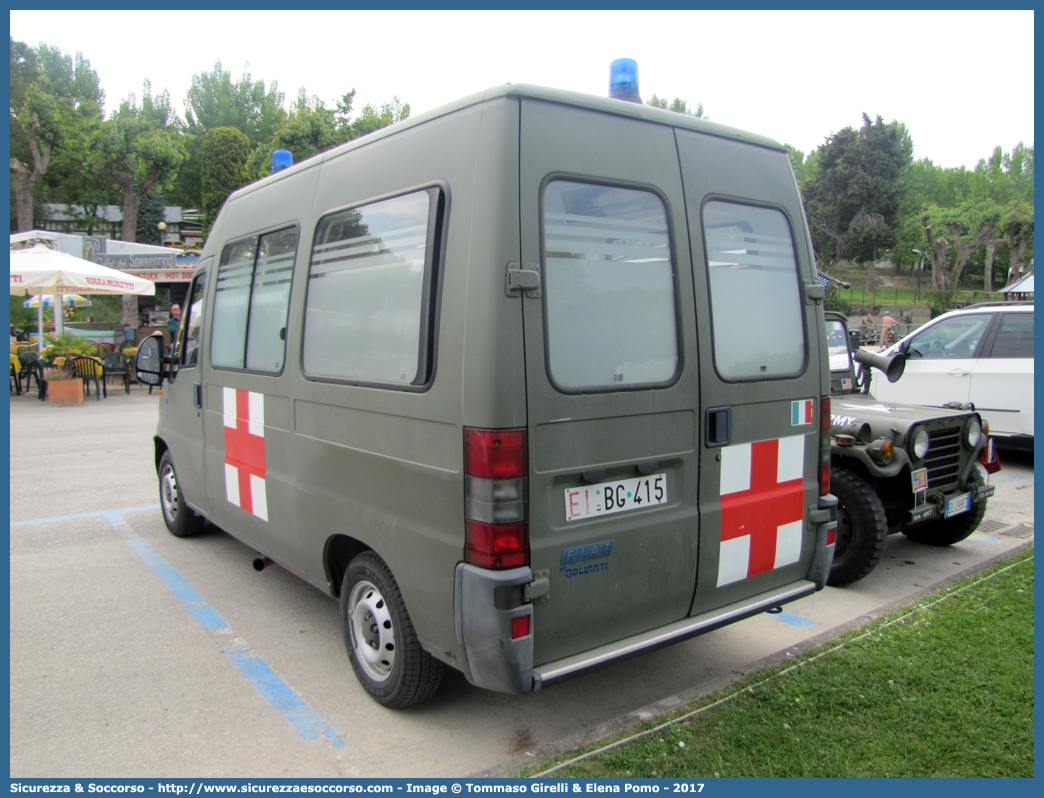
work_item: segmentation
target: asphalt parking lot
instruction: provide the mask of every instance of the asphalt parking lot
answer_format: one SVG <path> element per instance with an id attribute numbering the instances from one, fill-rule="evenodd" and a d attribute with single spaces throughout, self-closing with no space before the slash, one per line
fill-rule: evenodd
<path id="1" fill-rule="evenodd" d="M 935 549 L 892 536 L 881 564 L 869 577 L 844 589 L 830 589 L 789 605 L 782 615 L 761 615 L 693 640 L 625 662 L 522 698 L 481 691 L 452 673 L 435 699 L 408 711 L 387 711 L 365 696 L 353 677 L 341 640 L 336 602 L 278 567 L 253 570 L 254 552 L 212 526 L 200 537 L 182 541 L 169 535 L 160 517 L 151 442 L 159 398 L 138 387 L 77 407 L 51 407 L 30 397 L 11 397 L 10 560 L 11 599 L 10 768 L 12 777 L 93 777 L 454 776 L 503 773 L 554 750 L 596 737 L 640 717 L 651 716 L 816 641 L 1033 543 L 1033 456 L 1002 453 L 1003 471 L 991 479 L 998 487 L 979 532 L 953 548 Z"/>

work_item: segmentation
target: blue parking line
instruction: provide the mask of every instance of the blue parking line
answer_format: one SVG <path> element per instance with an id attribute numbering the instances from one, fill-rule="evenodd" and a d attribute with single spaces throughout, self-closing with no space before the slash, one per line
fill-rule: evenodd
<path id="1" fill-rule="evenodd" d="M 1014 476 L 1002 473 L 996 473 L 991 475 L 991 479 L 994 478 L 999 478 L 1022 481 L 1029 482 L 1033 483 L 1034 479 L 1033 478 L 1029 478 Z"/>
<path id="2" fill-rule="evenodd" d="M 969 540 L 993 544 L 1000 544 L 1001 541 L 994 539 L 990 539 L 978 537 L 973 537 Z"/>
<path id="3" fill-rule="evenodd" d="M 785 612 L 780 612 L 778 613 L 766 613 L 771 617 L 789 624 L 802 627 L 809 627 L 814 626 L 814 622 Z"/>
<path id="4" fill-rule="evenodd" d="M 307 706 L 306 702 L 267 665 L 250 645 L 235 633 L 215 609 L 211 607 L 195 589 L 142 538 L 125 541 L 153 571 L 203 627 L 217 636 L 226 645 L 224 652 L 240 672 L 305 740 L 316 740 L 321 735 L 331 740 L 334 749 L 345 745 L 345 739 Z"/>
<path id="5" fill-rule="evenodd" d="M 125 513 L 159 509 L 159 504 L 146 506 L 94 512 L 14 522 L 10 523 L 11 528 L 22 526 L 72 520 L 95 517 L 104 517 L 112 526 L 125 525 L 126 521 L 121 516 Z"/>

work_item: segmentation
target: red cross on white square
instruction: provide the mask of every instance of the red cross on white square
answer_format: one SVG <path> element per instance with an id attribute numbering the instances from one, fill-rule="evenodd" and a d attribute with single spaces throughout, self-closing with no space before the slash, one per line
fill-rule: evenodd
<path id="1" fill-rule="evenodd" d="M 720 486 L 721 508 L 721 542 L 717 586 L 721 587 L 800 560 L 803 524 L 804 489 L 802 481 L 806 436 L 793 437 L 727 446 L 722 449 Z"/>
<path id="2" fill-rule="evenodd" d="M 264 430 L 264 394 L 225 387 L 223 391 L 226 496 L 229 502 L 251 513 L 265 521 L 269 521 L 268 514 L 265 473 L 266 469 Z"/>

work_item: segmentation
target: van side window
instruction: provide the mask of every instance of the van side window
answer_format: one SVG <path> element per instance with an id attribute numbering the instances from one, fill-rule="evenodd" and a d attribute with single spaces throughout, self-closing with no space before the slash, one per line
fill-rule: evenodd
<path id="1" fill-rule="evenodd" d="M 431 188 L 337 212 L 321 219 L 317 226 L 310 263 L 303 346 L 303 369 L 309 377 L 423 386 L 430 376 L 435 276 L 436 232 L 441 191 Z"/>
<path id="2" fill-rule="evenodd" d="M 206 282 L 206 273 L 201 273 L 194 281 L 190 289 L 188 300 L 186 303 L 184 324 L 186 329 L 184 339 L 179 339 L 178 346 L 184 346 L 183 350 L 174 354 L 175 360 L 185 367 L 195 367 L 198 362 L 198 350 L 202 328 L 203 310 Z"/>
<path id="3" fill-rule="evenodd" d="M 710 289 L 714 357 L 717 372 L 724 380 L 792 376 L 801 372 L 806 362 L 806 346 L 802 319 L 803 301 L 792 236 L 787 219 L 780 210 L 720 201 L 709 201 L 703 208 L 703 222 Z"/>
<path id="4" fill-rule="evenodd" d="M 217 282 L 211 340 L 211 363 L 215 366 L 277 373 L 282 370 L 285 357 L 285 334 L 290 288 L 298 236 L 296 228 L 281 230 L 229 243 L 223 249 L 216 277 Z"/>
<path id="5" fill-rule="evenodd" d="M 558 390 L 609 389 L 669 383 L 674 378 L 680 364 L 673 264 L 665 205 L 653 192 L 613 186 L 558 180 L 547 183 L 543 194 L 542 237 L 546 291 L 547 363 L 550 377 Z"/>

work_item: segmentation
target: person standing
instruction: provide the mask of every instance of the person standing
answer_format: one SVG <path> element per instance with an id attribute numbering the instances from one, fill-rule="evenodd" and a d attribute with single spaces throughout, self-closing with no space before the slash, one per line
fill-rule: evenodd
<path id="1" fill-rule="evenodd" d="M 894 325 L 898 325 L 898 320 L 893 317 L 886 311 L 882 319 L 881 326 L 881 343 L 882 347 L 887 346 L 898 337 L 898 328 L 891 330 Z"/>
<path id="2" fill-rule="evenodd" d="M 170 309 L 170 317 L 168 320 L 168 328 L 170 335 L 170 340 L 172 345 L 174 343 L 180 323 L 181 315 L 181 309 L 179 304 L 173 304 Z"/>

